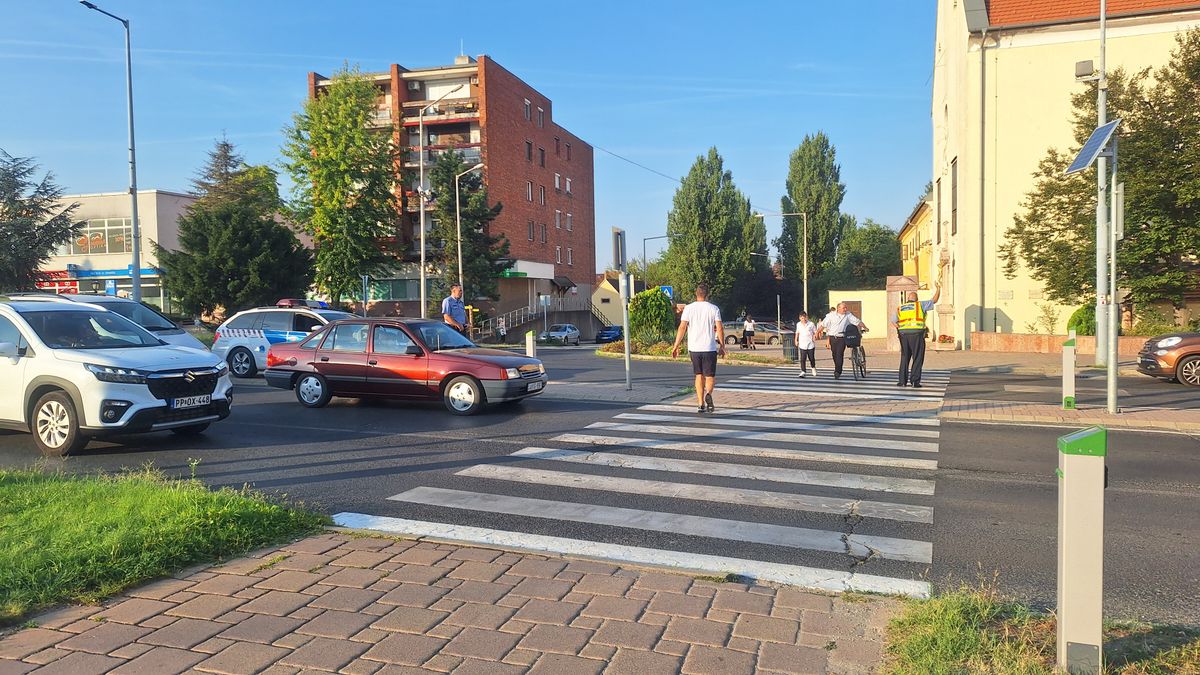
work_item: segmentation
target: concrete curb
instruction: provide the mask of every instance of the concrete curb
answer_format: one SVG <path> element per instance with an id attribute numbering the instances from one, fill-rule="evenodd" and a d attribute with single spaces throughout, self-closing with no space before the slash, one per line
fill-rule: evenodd
<path id="1" fill-rule="evenodd" d="M 1178 432 L 1200 432 L 1200 423 L 1138 420 L 1126 418 L 1116 418 L 1093 416 L 1074 418 L 1064 418 L 1045 415 L 995 414 L 954 411 L 942 412 L 938 417 L 943 420 L 964 421 L 978 421 L 1004 424 L 1009 423 L 1030 423 L 1068 427 L 1097 425 L 1109 428 L 1127 430 L 1160 430 Z"/>

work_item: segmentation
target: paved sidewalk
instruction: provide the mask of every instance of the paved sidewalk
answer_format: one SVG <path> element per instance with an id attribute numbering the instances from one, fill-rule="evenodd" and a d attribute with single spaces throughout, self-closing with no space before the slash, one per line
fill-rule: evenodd
<path id="1" fill-rule="evenodd" d="M 1200 411 L 1193 410 L 1150 408 L 1137 408 L 1123 409 L 1116 415 L 1109 414 L 1104 406 L 1084 405 L 1074 410 L 1064 410 L 1060 405 L 1007 401 L 962 399 L 948 400 L 943 403 L 941 414 L 942 419 L 999 422 L 1026 422 L 1070 426 L 1100 425 L 1111 428 L 1123 428 L 1160 429 L 1178 431 L 1200 431 Z"/>
<path id="2" fill-rule="evenodd" d="M 883 630 L 899 601 L 865 596 L 832 597 L 794 589 L 732 583 L 626 568 L 608 564 L 425 541 L 361 538 L 330 532 L 217 566 L 189 570 L 131 591 L 95 607 L 68 607 L 34 618 L 36 625 L 0 639 L 0 675 L 23 673 L 86 675 L 94 673 L 264 673 L 276 675 L 321 671 L 347 673 L 629 673 L 867 673 L 881 661 Z"/>

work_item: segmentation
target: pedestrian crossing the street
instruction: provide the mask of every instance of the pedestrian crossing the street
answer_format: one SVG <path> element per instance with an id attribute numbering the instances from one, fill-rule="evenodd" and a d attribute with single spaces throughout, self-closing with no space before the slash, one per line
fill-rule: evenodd
<path id="1" fill-rule="evenodd" d="M 547 436 L 510 454 L 441 474 L 431 474 L 422 484 L 389 497 L 393 518 L 342 512 L 334 517 L 339 525 L 639 564 L 659 565 L 719 575 L 728 573 L 825 590 L 894 593 L 923 597 L 930 591 L 925 578 L 933 559 L 932 533 L 934 484 L 940 428 L 935 407 L 887 415 L 804 409 L 804 402 L 776 404 L 769 409 L 722 408 L 701 415 L 688 403 L 643 405 L 574 431 Z M 739 378 L 735 389 L 792 392 L 791 384 L 817 384 L 823 390 L 856 383 L 798 379 L 798 370 L 783 366 Z M 949 374 L 929 372 L 920 399 L 939 400 Z"/>
<path id="2" fill-rule="evenodd" d="M 799 366 L 785 366 L 741 376 L 718 384 L 719 388 L 726 391 L 791 394 L 829 398 L 862 399 L 922 400 L 941 401 L 950 377 L 950 370 L 925 370 L 922 375 L 920 388 L 904 387 L 897 386 L 897 374 L 895 370 L 868 372 L 866 379 L 856 380 L 851 373 L 848 361 L 840 379 L 834 379 L 832 369 L 821 369 L 816 376 L 809 374 L 801 378 Z"/>

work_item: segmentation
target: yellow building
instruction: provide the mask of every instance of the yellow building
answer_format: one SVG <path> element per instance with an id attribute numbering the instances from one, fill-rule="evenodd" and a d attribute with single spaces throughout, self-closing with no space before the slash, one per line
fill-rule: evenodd
<path id="1" fill-rule="evenodd" d="M 921 288 L 930 288 L 934 280 L 931 267 L 933 243 L 932 238 L 932 197 L 925 197 L 914 209 L 902 227 L 898 236 L 901 246 L 902 274 L 917 279 Z"/>
<path id="2" fill-rule="evenodd" d="M 1073 149 L 1071 95 L 1086 86 L 1075 81 L 1075 63 L 1099 58 L 1098 2 L 1040 0 L 938 0 L 932 100 L 933 261 L 942 271 L 943 295 L 938 308 L 937 333 L 952 335 L 961 346 L 969 346 L 970 331 L 1027 332 L 1040 315 L 1057 313 L 1056 330 L 1061 333 L 1074 307 L 1055 305 L 1044 298 L 1044 287 L 1021 268 L 1012 280 L 1005 275 L 1000 251 L 1023 199 L 1033 186 L 1032 176 L 1049 148 Z M 1108 70 L 1121 66 L 1128 72 L 1167 64 L 1179 32 L 1200 26 L 1200 3 L 1174 0 L 1108 0 L 1106 58 Z M 1080 264 L 1093 266 L 1095 262 L 1081 259 Z"/>

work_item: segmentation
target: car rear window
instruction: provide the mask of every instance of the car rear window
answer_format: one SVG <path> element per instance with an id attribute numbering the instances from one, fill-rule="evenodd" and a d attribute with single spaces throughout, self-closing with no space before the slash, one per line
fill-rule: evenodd
<path id="1" fill-rule="evenodd" d="M 263 313 L 262 324 L 261 329 L 275 331 L 292 331 L 293 316 L 293 312 L 275 311 Z"/>

